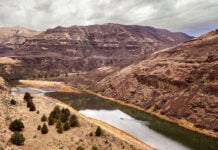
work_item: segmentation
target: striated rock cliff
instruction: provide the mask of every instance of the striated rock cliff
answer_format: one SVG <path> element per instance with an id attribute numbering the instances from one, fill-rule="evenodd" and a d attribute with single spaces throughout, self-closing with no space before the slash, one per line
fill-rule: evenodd
<path id="1" fill-rule="evenodd" d="M 48 52 L 67 54 L 68 56 L 79 57 L 83 57 L 98 56 L 124 58 L 134 56 L 139 56 L 148 53 L 180 43 L 193 38 L 183 33 L 175 33 L 165 30 L 151 27 L 137 26 L 131 26 L 115 24 L 105 24 L 103 25 L 80 26 L 64 27 L 57 27 L 53 29 L 49 29 L 46 31 L 38 35 L 28 39 L 26 41 L 20 48 L 17 54 L 20 55 L 28 53 L 33 54 L 45 54 Z"/>
<path id="2" fill-rule="evenodd" d="M 165 115 L 171 118 L 178 119 L 184 119 L 194 124 L 196 127 L 208 129 L 217 132 L 218 128 L 218 30 L 215 30 L 192 40 L 174 47 L 165 49 L 154 53 L 148 56 L 143 60 L 128 66 L 106 77 L 97 83 L 95 91 L 101 94 L 119 99 L 127 103 L 130 103 L 141 107 L 141 108 Z"/>
<path id="3" fill-rule="evenodd" d="M 36 31 L 28 29 L 21 27 L 1 27 L 0 30 L 0 53 L 5 53 L 9 51 L 7 50 L 13 50 L 18 48 L 25 42 L 28 37 L 31 37 L 40 33 L 39 31 Z"/>
<path id="4" fill-rule="evenodd" d="M 4 71 L 0 74 L 6 78 L 22 78 L 36 76 L 39 74 L 43 74 L 47 73 L 51 74 L 55 74 L 68 72 L 89 71 L 100 67 L 109 66 L 114 64 L 118 64 L 122 61 L 128 60 L 132 58 L 140 57 L 158 50 L 164 48 L 183 42 L 193 38 L 183 33 L 176 33 L 165 30 L 150 27 L 113 24 L 106 24 L 102 25 L 81 26 L 63 27 L 57 27 L 53 29 L 50 29 L 34 36 L 30 36 L 21 42 L 13 51 L 3 48 L 0 53 L 0 56 L 9 56 L 13 59 L 21 61 L 20 65 L 11 65 L 10 68 L 15 71 L 8 75 L 5 70 L 6 66 L 0 65 L 0 68 Z"/>

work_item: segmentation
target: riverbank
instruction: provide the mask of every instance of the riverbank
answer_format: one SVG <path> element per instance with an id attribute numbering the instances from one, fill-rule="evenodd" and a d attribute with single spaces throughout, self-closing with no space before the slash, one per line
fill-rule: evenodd
<path id="1" fill-rule="evenodd" d="M 133 137 L 127 133 L 116 128 L 106 123 L 99 120 L 94 119 L 86 116 L 80 113 L 74 109 L 70 106 L 57 99 L 52 98 L 44 96 L 41 96 L 41 98 L 38 94 L 38 96 L 34 96 L 38 99 L 40 99 L 44 101 L 47 101 L 46 105 L 48 108 L 50 104 L 54 105 L 58 105 L 62 107 L 67 108 L 74 114 L 75 114 L 80 118 L 86 121 L 95 126 L 99 126 L 106 132 L 113 137 L 119 141 L 119 140 L 124 141 L 129 144 L 126 145 L 132 145 L 134 149 L 150 150 L 154 149 L 148 145 L 145 144 L 137 139 Z M 62 82 L 58 83 L 60 82 L 40 81 L 22 80 L 18 81 L 23 84 L 28 86 L 44 88 L 49 87 L 51 88 L 52 87 L 54 88 L 59 86 L 64 87 Z M 79 92 L 78 88 L 74 91 Z M 40 104 L 36 103 L 36 105 L 42 105 L 44 104 Z M 84 129 L 84 131 L 88 129 Z M 118 142 L 117 144 L 119 144 Z M 44 82 L 46 83 L 43 83 Z M 115 143 L 116 145 L 116 142 Z"/>
<path id="2" fill-rule="evenodd" d="M 59 106 L 67 108 L 72 112 L 78 116 L 88 121 L 89 122 L 90 122 L 99 126 L 106 131 L 109 132 L 116 137 L 118 137 L 118 138 L 129 142 L 134 145 L 136 145 L 143 148 L 144 149 L 149 150 L 153 150 L 153 148 L 148 145 L 145 144 L 137 139 L 133 137 L 127 133 L 123 131 L 116 128 L 117 127 L 112 126 L 107 123 L 101 121 L 90 117 L 88 117 L 80 113 L 76 110 L 70 106 L 64 103 L 60 100 L 56 99 L 54 99 L 57 105 L 59 105 Z"/>
<path id="3" fill-rule="evenodd" d="M 146 110 L 138 106 L 131 104 L 124 103 L 123 101 L 101 95 L 97 93 L 95 93 L 89 90 L 83 90 L 86 92 L 107 100 L 109 100 L 120 104 L 123 105 L 134 108 L 135 109 L 148 113 L 163 120 L 176 124 L 179 126 L 192 131 L 208 136 L 214 138 L 218 138 L 218 136 L 215 132 L 204 129 L 201 129 L 196 127 L 191 123 L 183 119 L 179 120 L 173 119 L 159 113 L 152 112 L 151 110 Z M 75 92 L 80 92 L 78 89 L 65 85 L 64 82 L 47 81 L 31 80 L 19 80 L 19 81 L 21 84 L 33 86 L 38 87 L 62 87 L 63 90 L 64 88 L 65 86 L 67 90 L 68 88 L 71 90 L 62 91 L 59 92 L 66 92 L 70 91 Z"/>
<path id="4" fill-rule="evenodd" d="M 19 83 L 29 86 L 32 86 L 38 88 L 57 88 L 57 91 L 60 92 L 71 92 L 78 93 L 81 92 L 77 89 L 67 85 L 66 86 L 64 82 L 52 81 L 36 80 L 19 80 Z"/>
<path id="5" fill-rule="evenodd" d="M 108 97 L 101 95 L 97 93 L 95 93 L 89 90 L 83 90 L 86 92 L 94 95 L 104 99 L 118 103 L 122 105 L 124 105 L 141 111 L 145 112 L 154 116 L 160 119 L 176 124 L 181 127 L 198 133 L 201 134 L 205 135 L 209 137 L 218 139 L 218 135 L 215 132 L 204 129 L 201 129 L 196 127 L 191 123 L 183 119 L 180 120 L 172 119 L 166 116 L 162 115 L 159 113 L 152 112 L 151 110 L 146 110 L 138 106 L 131 104 L 124 103 L 123 101 Z"/>

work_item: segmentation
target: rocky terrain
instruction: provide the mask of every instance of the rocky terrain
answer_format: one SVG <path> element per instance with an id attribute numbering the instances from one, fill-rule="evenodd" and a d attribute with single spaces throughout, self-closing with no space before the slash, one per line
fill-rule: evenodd
<path id="1" fill-rule="evenodd" d="M 99 81 L 95 86 L 90 87 L 90 89 L 103 95 L 115 98 L 127 103 L 133 104 L 142 108 L 168 117 L 175 120 L 182 120 L 182 119 L 194 124 L 195 127 L 203 129 L 207 129 L 217 133 L 218 129 L 218 54 L 218 30 L 213 31 L 194 39 L 176 46 L 156 52 L 139 61 L 112 73 Z"/>
<path id="2" fill-rule="evenodd" d="M 9 78 L 31 77 L 35 75 L 48 73 L 49 74 L 56 74 L 68 72 L 68 73 L 82 71 L 90 71 L 97 68 L 121 63 L 119 62 L 124 61 L 134 58 L 141 57 L 145 55 L 164 48 L 169 47 L 193 38 L 183 33 L 171 32 L 166 30 L 143 26 L 137 26 L 113 24 L 105 24 L 103 25 L 80 26 L 62 27 L 57 27 L 53 29 L 49 29 L 41 33 L 24 39 L 17 42 L 18 44 L 11 49 L 10 50 L 5 42 L 1 42 L 0 56 L 9 56 L 13 59 L 19 59 L 21 63 L 20 65 L 10 65 L 11 69 L 17 74 L 7 74 L 6 72 L 2 72 L 2 76 Z M 0 67 L 4 71 L 5 65 Z M 14 37 L 16 40 L 16 33 Z"/>
<path id="3" fill-rule="evenodd" d="M 28 29 L 21 27 L 1 27 L 0 30 L 0 54 L 5 53 L 5 52 L 19 48 L 26 40 L 28 38 L 38 34 L 41 33 L 41 32 Z"/>

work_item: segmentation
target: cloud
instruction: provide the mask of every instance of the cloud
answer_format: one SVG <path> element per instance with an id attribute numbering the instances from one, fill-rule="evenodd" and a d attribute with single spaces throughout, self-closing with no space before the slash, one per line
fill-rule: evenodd
<path id="1" fill-rule="evenodd" d="M 59 25 L 63 26 L 80 25 L 100 24 L 109 23 L 131 24 L 135 24 L 147 26 L 152 26 L 160 28 L 165 28 L 174 31 L 182 31 L 194 35 L 198 35 L 218 27 L 218 0 L 163 0 L 98 0 L 28 0 L 0 0 L 0 26 L 22 26 L 38 30 L 44 30 L 48 28 L 52 28 Z"/>

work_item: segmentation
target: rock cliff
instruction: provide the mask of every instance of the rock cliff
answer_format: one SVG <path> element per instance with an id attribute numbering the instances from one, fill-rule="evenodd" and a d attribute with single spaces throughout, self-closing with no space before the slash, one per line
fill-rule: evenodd
<path id="1" fill-rule="evenodd" d="M 178 119 L 184 119 L 192 123 L 197 127 L 212 130 L 217 132 L 218 128 L 218 30 L 213 31 L 192 40 L 171 48 L 168 48 L 154 53 L 148 56 L 143 60 L 128 66 L 106 77 L 97 83 L 95 87 L 97 88 L 95 91 L 101 94 L 119 99 L 127 103 L 130 103 L 141 107 L 141 108 L 165 115 L 171 118 Z"/>

